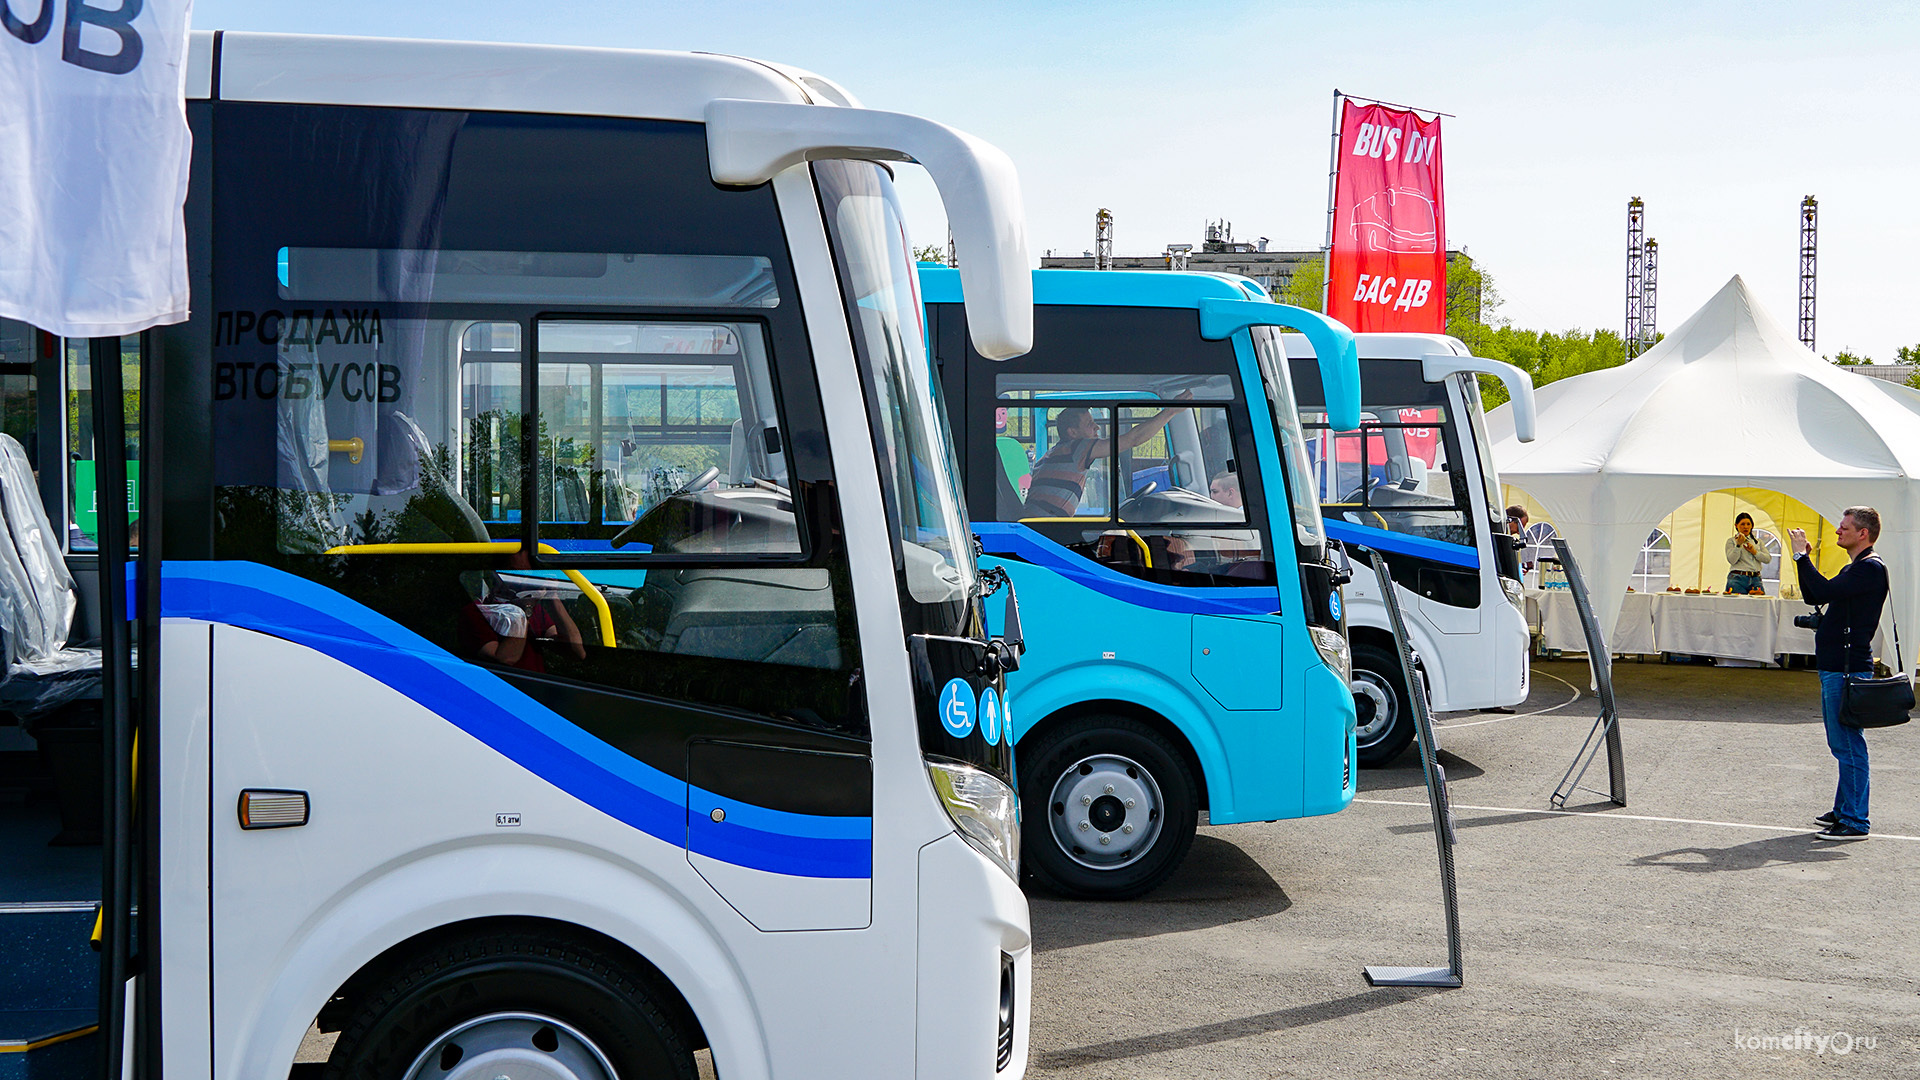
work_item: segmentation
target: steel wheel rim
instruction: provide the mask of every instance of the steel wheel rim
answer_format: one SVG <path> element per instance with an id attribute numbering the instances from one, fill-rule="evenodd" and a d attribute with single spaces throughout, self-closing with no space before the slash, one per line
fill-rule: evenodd
<path id="1" fill-rule="evenodd" d="M 1076 864 L 1097 871 L 1112 871 L 1135 865 L 1154 845 L 1165 826 L 1165 799 L 1151 772 L 1134 760 L 1118 754 L 1097 754 L 1081 759 L 1064 770 L 1053 786 L 1047 806 L 1050 832 L 1060 851 Z"/>
<path id="2" fill-rule="evenodd" d="M 1359 747 L 1367 747 L 1379 741 L 1391 730 L 1397 713 L 1396 696 L 1391 686 L 1379 674 L 1362 669 L 1353 673 L 1351 686 L 1356 702 L 1356 712 L 1370 714 L 1365 722 L 1356 721 L 1356 742 Z M 1363 701 L 1368 708 L 1362 708 Z"/>
<path id="3" fill-rule="evenodd" d="M 609 1060 L 591 1040 L 571 1026 L 552 1018 L 529 1012 L 499 1012 L 467 1020 L 436 1037 L 417 1057 L 405 1075 L 405 1080 L 586 1080 L 619 1080 Z"/>

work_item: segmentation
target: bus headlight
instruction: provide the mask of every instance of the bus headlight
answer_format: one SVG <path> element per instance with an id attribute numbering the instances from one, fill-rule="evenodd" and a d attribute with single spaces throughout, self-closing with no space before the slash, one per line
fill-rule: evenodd
<path id="1" fill-rule="evenodd" d="M 980 769 L 959 762 L 927 759 L 926 764 L 933 787 L 961 837 L 999 865 L 1018 881 L 1019 829 L 1016 794 L 1012 788 L 996 777 Z"/>
<path id="2" fill-rule="evenodd" d="M 1351 656 L 1348 640 L 1339 632 L 1325 627 L 1309 626 L 1315 647 L 1322 659 L 1344 683 L 1351 683 Z"/>
<path id="3" fill-rule="evenodd" d="M 1501 576 L 1499 580 L 1507 600 L 1518 609 L 1524 612 L 1524 589 L 1522 583 L 1511 578 Z"/>

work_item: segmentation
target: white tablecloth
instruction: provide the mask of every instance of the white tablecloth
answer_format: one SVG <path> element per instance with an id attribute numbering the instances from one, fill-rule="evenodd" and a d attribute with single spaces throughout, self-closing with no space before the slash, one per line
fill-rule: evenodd
<path id="1" fill-rule="evenodd" d="M 1813 609 L 1797 598 L 1631 592 L 1625 595 L 1620 616 L 1609 639 L 1609 648 L 1616 653 L 1680 653 L 1764 662 L 1783 654 L 1813 654 L 1813 631 L 1793 626 L 1792 619 Z M 1569 652 L 1584 652 L 1587 646 L 1570 590 L 1527 590 L 1529 623 L 1540 632 L 1545 648 Z M 1884 653 L 1884 642 L 1876 635 L 1876 654 Z"/>

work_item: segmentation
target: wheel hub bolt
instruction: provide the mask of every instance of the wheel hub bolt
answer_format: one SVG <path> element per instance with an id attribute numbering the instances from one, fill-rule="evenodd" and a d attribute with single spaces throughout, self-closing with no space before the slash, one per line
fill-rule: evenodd
<path id="1" fill-rule="evenodd" d="M 1092 801 L 1091 796 L 1087 795 L 1083 795 L 1082 799 L 1080 800 L 1082 805 L 1085 806 L 1090 805 Z"/>
<path id="2" fill-rule="evenodd" d="M 1104 793 L 1110 795 L 1114 794 L 1115 788 L 1111 783 L 1104 786 Z"/>
<path id="3" fill-rule="evenodd" d="M 1131 799 L 1126 799 L 1124 805 L 1128 810 L 1135 808 L 1135 800 Z"/>
<path id="4" fill-rule="evenodd" d="M 1078 829 L 1081 831 L 1087 831 L 1090 827 L 1090 822 L 1086 820 L 1082 820 L 1078 825 Z"/>
<path id="5" fill-rule="evenodd" d="M 1112 841 L 1110 835 L 1103 834 L 1099 841 L 1103 845 L 1110 845 Z"/>
<path id="6" fill-rule="evenodd" d="M 1122 829 L 1123 833 L 1130 834 L 1134 831 L 1134 827 L 1131 823 L 1123 825 Z"/>

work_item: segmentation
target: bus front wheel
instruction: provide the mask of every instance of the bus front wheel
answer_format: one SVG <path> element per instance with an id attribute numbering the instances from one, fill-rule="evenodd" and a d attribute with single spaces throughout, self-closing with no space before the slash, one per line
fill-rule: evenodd
<path id="1" fill-rule="evenodd" d="M 1064 896 L 1092 899 L 1128 899 L 1149 891 L 1171 875 L 1186 855 L 1194 837 L 1198 802 L 1196 782 L 1182 755 L 1164 737 L 1143 723 L 1120 716 L 1098 715 L 1075 719 L 1022 746 L 1023 862 L 1037 883 Z"/>
<path id="2" fill-rule="evenodd" d="M 629 960 L 596 942 L 521 931 L 506 931 L 448 942 L 418 953 L 368 986 L 346 1021 L 321 1075 L 331 1080 L 483 1080 L 520 1075 L 586 1080 L 653 1077 L 693 1080 L 698 1075 L 691 1050 L 654 998 L 652 981 Z"/>
<path id="3" fill-rule="evenodd" d="M 1412 704 L 1397 655 L 1376 645 L 1357 642 L 1352 645 L 1352 669 L 1351 684 L 1355 698 L 1357 758 L 1362 768 L 1384 767 L 1402 753 L 1414 738 Z"/>

